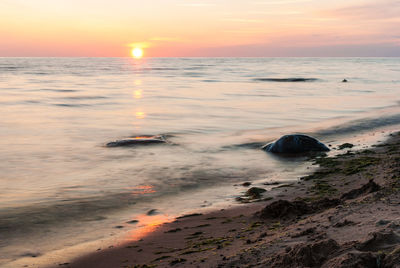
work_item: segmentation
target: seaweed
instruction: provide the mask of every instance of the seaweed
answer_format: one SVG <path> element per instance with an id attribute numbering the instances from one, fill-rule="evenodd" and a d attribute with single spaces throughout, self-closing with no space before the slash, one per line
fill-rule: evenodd
<path id="1" fill-rule="evenodd" d="M 377 164 L 381 161 L 377 158 L 371 157 L 359 157 L 361 158 L 352 159 L 346 162 L 345 165 L 345 166 L 342 172 L 346 175 L 350 175 L 358 173 L 362 171 L 367 167 L 373 165 Z"/>

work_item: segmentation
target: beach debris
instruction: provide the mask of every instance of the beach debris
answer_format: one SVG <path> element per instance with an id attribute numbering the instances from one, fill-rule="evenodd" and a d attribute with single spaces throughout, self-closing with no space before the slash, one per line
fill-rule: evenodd
<path id="1" fill-rule="evenodd" d="M 400 259 L 400 245 L 393 250 L 393 251 L 386 255 L 384 261 L 385 267 L 399 267 Z"/>
<path id="2" fill-rule="evenodd" d="M 350 226 L 358 224 L 354 222 L 346 219 L 344 221 L 336 223 L 333 227 L 338 228 L 339 228 L 346 226 Z"/>
<path id="3" fill-rule="evenodd" d="M 392 222 L 391 221 L 382 219 L 380 220 L 377 222 L 376 221 L 376 226 L 383 226 L 388 224 Z"/>
<path id="4" fill-rule="evenodd" d="M 163 232 L 166 233 L 175 233 L 183 230 L 180 228 L 175 228 L 177 229 L 173 229 Z"/>
<path id="5" fill-rule="evenodd" d="M 357 249 L 361 251 L 374 251 L 374 252 L 382 250 L 387 250 L 395 247 L 399 245 L 400 241 L 400 236 L 391 230 L 389 231 L 380 231 L 372 233 L 370 238 L 356 246 Z"/>
<path id="6" fill-rule="evenodd" d="M 375 192 L 380 190 L 381 188 L 380 186 L 373 181 L 373 179 L 370 179 L 368 183 L 363 185 L 362 187 L 355 189 L 343 194 L 341 197 L 341 199 L 346 200 L 350 199 L 354 199 L 364 194 L 367 194 Z"/>
<path id="7" fill-rule="evenodd" d="M 278 200 L 266 206 L 260 213 L 260 217 L 265 219 L 270 218 L 279 218 L 302 215 L 310 213 L 310 208 L 308 204 L 306 202 L 302 201 L 295 201 L 291 202 L 286 200 Z"/>
<path id="8" fill-rule="evenodd" d="M 280 254 L 273 258 L 271 267 L 320 267 L 326 261 L 328 257 L 336 252 L 340 247 L 336 240 L 331 239 L 324 240 L 312 243 L 305 243 L 297 245 L 292 248 L 288 248 L 287 252 Z"/>
<path id="9" fill-rule="evenodd" d="M 379 266 L 376 264 L 381 263 L 381 257 L 371 252 L 349 252 L 344 254 L 343 254 L 331 259 L 324 263 L 323 267 L 363 267 L 367 268 L 384 267 L 395 267 L 393 266 Z"/>
<path id="10" fill-rule="evenodd" d="M 338 206 L 342 202 L 338 199 L 333 199 L 323 198 L 323 199 L 309 203 L 301 200 L 290 201 L 284 200 L 280 200 L 273 202 L 267 206 L 258 213 L 260 217 L 264 219 L 283 218 L 287 218 L 301 216 L 307 214 L 314 213 L 323 210 Z"/>
<path id="11" fill-rule="evenodd" d="M 291 238 L 297 238 L 303 236 L 311 235 L 315 233 L 316 229 L 315 227 L 312 227 L 308 228 L 302 231 L 295 234 L 291 235 Z"/>
<path id="12" fill-rule="evenodd" d="M 251 197 L 252 199 L 256 199 L 260 198 L 262 193 L 266 192 L 266 190 L 262 188 L 256 187 L 251 187 L 251 188 L 247 190 L 245 195 Z"/>
<path id="13" fill-rule="evenodd" d="M 348 148 L 352 148 L 355 146 L 353 144 L 349 143 L 346 143 L 342 144 L 338 146 L 338 150 L 342 150 Z"/>
<path id="14" fill-rule="evenodd" d="M 188 260 L 181 258 L 177 259 L 176 259 L 172 261 L 169 263 L 171 266 L 181 263 L 185 262 Z"/>
<path id="15" fill-rule="evenodd" d="M 268 144 L 262 147 L 262 149 L 268 152 L 282 154 L 295 154 L 311 152 L 326 151 L 331 151 L 328 147 L 316 139 L 312 137 L 306 135 L 300 134 L 294 134 L 288 135 L 283 136 L 275 142 Z"/>
<path id="16" fill-rule="evenodd" d="M 129 220 L 131 221 L 127 221 L 126 223 L 131 224 L 136 224 L 140 221 L 136 220 Z"/>
<path id="17" fill-rule="evenodd" d="M 253 183 L 249 182 L 245 182 L 241 184 L 243 185 L 241 186 L 247 187 L 251 185 Z"/>
<path id="18" fill-rule="evenodd" d="M 303 78 L 299 77 L 301 78 L 258 78 L 254 79 L 255 81 L 266 82 L 311 82 L 319 80 L 316 78 Z"/>
<path id="19" fill-rule="evenodd" d="M 164 144 L 167 142 L 164 136 L 160 135 L 158 136 L 154 136 L 145 135 L 141 136 L 136 136 L 121 140 L 110 142 L 105 145 L 108 147 L 125 147 L 132 146 L 149 145 L 160 144 Z"/>
<path id="20" fill-rule="evenodd" d="M 347 79 L 343 79 L 342 82 L 345 83 L 349 81 Z"/>

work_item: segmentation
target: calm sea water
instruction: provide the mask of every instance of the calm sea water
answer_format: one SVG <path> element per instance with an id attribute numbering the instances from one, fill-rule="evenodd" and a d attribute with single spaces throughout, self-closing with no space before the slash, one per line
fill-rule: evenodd
<path id="1" fill-rule="evenodd" d="M 270 180 L 292 180 L 307 170 L 303 159 L 289 161 L 275 158 L 258 149 L 258 145 L 274 140 L 283 134 L 295 132 L 309 133 L 328 143 L 334 143 L 361 131 L 400 124 L 400 58 L 167 58 L 135 60 L 127 58 L 0 58 L 0 265 L 12 260 L 44 255 L 49 252 L 117 234 L 116 225 L 133 229 L 124 222 L 139 217 L 151 209 L 158 209 L 166 218 L 188 211 L 204 207 L 214 208 L 226 202 L 232 202 L 244 189 L 232 185 L 246 181 L 260 183 Z M 121 148 L 106 148 L 105 143 L 134 136 L 165 134 L 171 145 Z M 316 78 L 308 82 L 272 82 L 263 78 L 300 78 Z M 345 78 L 350 82 L 340 83 Z"/>

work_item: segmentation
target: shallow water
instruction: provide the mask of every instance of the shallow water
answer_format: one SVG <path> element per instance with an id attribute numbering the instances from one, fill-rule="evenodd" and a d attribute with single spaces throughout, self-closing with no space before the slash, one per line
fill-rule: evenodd
<path id="1" fill-rule="evenodd" d="M 127 58 L 0 58 L 0 238 L 0 259 L 0 263 L 24 256 L 36 255 L 108 236 L 117 232 L 113 227 L 157 207 L 164 215 L 175 215 L 201 207 L 213 208 L 225 202 L 232 202 L 241 190 L 231 185 L 245 181 L 292 180 L 298 175 L 306 172 L 306 165 L 302 159 L 287 161 L 273 157 L 258 149 L 258 145 L 274 140 L 283 134 L 295 132 L 309 133 L 328 143 L 365 131 L 400 124 L 400 58 L 166 58 L 135 60 Z M 106 148 L 107 143 L 129 137 L 143 135 L 165 135 L 169 143 L 164 145 Z M 341 83 L 345 77 L 349 82 Z"/>

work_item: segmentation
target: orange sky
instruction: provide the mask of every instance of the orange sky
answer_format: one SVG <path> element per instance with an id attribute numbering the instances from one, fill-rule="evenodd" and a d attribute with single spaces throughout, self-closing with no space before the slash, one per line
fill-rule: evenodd
<path id="1" fill-rule="evenodd" d="M 338 0 L 334 1 L 318 0 L 153 0 L 144 1 L 129 0 L 0 0 L 0 56 L 103 56 L 126 57 L 130 56 L 130 49 L 135 46 L 144 46 L 145 56 L 154 57 L 197 56 L 400 56 L 400 0 L 394 0 Z"/>

